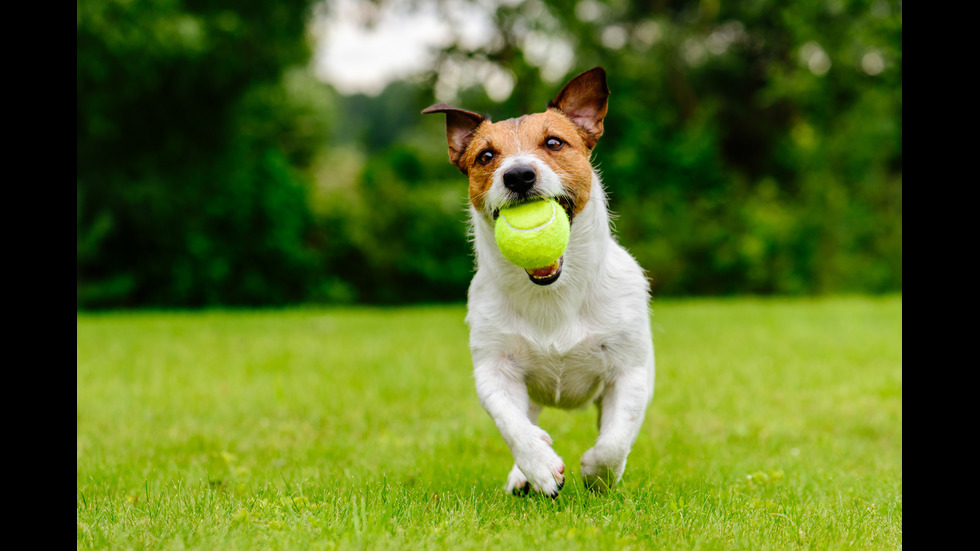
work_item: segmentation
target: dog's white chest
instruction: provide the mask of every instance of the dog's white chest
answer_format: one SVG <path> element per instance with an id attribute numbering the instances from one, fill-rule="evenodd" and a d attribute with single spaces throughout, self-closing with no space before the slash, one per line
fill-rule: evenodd
<path id="1" fill-rule="evenodd" d="M 605 378 L 610 368 L 605 346 L 595 333 L 579 330 L 562 338 L 538 341 L 526 336 L 515 336 L 518 345 L 511 356 L 516 369 L 523 374 L 530 397 L 537 403 L 547 406 L 566 408 L 575 408 L 587 404 L 603 389 Z"/>

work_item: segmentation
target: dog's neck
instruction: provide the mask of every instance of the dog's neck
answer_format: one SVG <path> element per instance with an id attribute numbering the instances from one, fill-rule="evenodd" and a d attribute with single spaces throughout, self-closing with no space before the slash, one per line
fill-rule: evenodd
<path id="1" fill-rule="evenodd" d="M 513 309 L 531 322 L 543 326 L 551 325 L 578 314 L 600 274 L 600 269 L 612 241 L 606 197 L 599 178 L 593 170 L 592 185 L 589 202 L 572 220 L 569 244 L 564 255 L 562 274 L 556 282 L 548 286 L 538 286 L 529 281 L 527 273 L 504 258 L 496 245 L 493 223 L 471 205 L 469 210 L 478 272 L 487 272 L 483 283 L 494 286 Z"/>

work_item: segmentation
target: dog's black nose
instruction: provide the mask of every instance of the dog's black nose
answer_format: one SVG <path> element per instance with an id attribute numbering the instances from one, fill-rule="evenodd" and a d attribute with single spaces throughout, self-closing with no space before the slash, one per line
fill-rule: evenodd
<path id="1" fill-rule="evenodd" d="M 523 194 L 529 190 L 536 182 L 536 172 L 531 166 L 517 166 L 509 169 L 503 174 L 503 180 L 505 187 L 519 194 Z"/>

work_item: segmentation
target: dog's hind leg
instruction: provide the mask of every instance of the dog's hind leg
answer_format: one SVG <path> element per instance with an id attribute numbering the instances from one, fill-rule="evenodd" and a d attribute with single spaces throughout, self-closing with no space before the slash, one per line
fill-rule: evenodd
<path id="1" fill-rule="evenodd" d="M 556 497 L 564 484 L 564 463 L 551 447 L 552 441 L 549 435 L 531 420 L 532 406 L 525 383 L 513 376 L 513 371 L 505 358 L 486 363 L 475 361 L 474 373 L 477 391 L 482 405 L 494 421 L 501 435 L 512 452 L 516 469 L 524 478 L 531 491 Z M 509 475 L 507 490 L 512 492 L 511 479 Z M 511 475 L 517 475 L 512 468 Z M 512 481 L 516 485 L 519 479 Z M 535 420 L 538 413 L 534 412 Z"/>
<path id="2" fill-rule="evenodd" d="M 653 362 L 651 353 L 650 365 L 622 371 L 615 380 L 606 386 L 603 394 L 597 402 L 599 413 L 599 436 L 595 445 L 584 454 L 581 461 L 581 474 L 586 487 L 595 491 L 603 492 L 613 487 L 621 478 L 625 468 L 627 457 L 643 422 L 646 408 L 652 396 L 653 388 Z"/>

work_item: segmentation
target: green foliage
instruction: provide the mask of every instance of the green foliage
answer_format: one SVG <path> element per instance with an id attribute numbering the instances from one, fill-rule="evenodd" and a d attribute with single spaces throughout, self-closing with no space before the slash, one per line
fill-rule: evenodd
<path id="1" fill-rule="evenodd" d="M 903 545 L 902 302 L 899 297 L 819 300 L 657 300 L 653 307 L 658 366 L 656 393 L 618 489 L 603 498 L 586 492 L 579 477 L 579 458 L 596 440 L 596 410 L 542 412 L 540 422 L 566 463 L 567 482 L 558 499 L 512 497 L 501 490 L 513 458 L 475 395 L 462 307 L 305 309 L 270 312 L 140 313 L 83 313 L 77 318 L 76 548 L 205 549 L 896 549 Z"/>
<path id="2" fill-rule="evenodd" d="M 617 0 L 559 0 L 500 3 L 490 11 L 497 38 L 481 46 L 458 35 L 423 76 L 391 84 L 379 97 L 340 97 L 301 68 L 310 61 L 305 32 L 311 0 L 276 2 L 138 0 L 77 4 L 77 302 L 80 307 L 272 304 L 301 301 L 396 303 L 463 299 L 473 269 L 465 228 L 466 180 L 447 162 L 442 123 L 418 112 L 434 101 L 441 75 L 465 76 L 454 104 L 502 119 L 541 109 L 571 75 L 599 64 L 606 68 L 612 93 L 605 134 L 594 153 L 615 212 L 619 239 L 649 272 L 657 295 L 758 293 L 801 294 L 893 291 L 902 289 L 902 4 L 883 0 L 628 3 Z M 514 78 L 515 88 L 504 101 L 493 101 L 478 81 L 489 69 Z M 569 65 L 550 66 L 562 50 L 574 54 Z"/>
<path id="3" fill-rule="evenodd" d="M 306 242 L 312 228 L 303 171 L 327 130 L 329 89 L 298 70 L 284 74 L 285 68 L 305 62 L 309 54 L 304 32 L 309 2 L 140 1 L 80 2 L 77 17 L 77 298 L 78 306 L 260 304 L 298 301 L 307 298 L 319 264 L 315 254 Z"/>
<path id="4" fill-rule="evenodd" d="M 374 156 L 358 178 L 354 190 L 329 191 L 319 212 L 319 224 L 324 236 L 324 250 L 329 271 L 337 276 L 323 285 L 319 299 L 337 302 L 357 301 L 390 303 L 408 301 L 457 301 L 464 297 L 473 271 L 473 262 L 466 233 L 465 186 L 454 174 L 447 179 L 443 168 L 445 154 L 440 147 L 438 154 L 403 144 L 385 150 Z"/>

